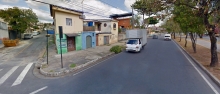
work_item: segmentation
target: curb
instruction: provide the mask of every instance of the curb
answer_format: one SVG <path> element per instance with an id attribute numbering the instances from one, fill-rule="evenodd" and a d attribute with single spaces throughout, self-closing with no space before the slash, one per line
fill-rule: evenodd
<path id="1" fill-rule="evenodd" d="M 114 54 L 115 53 L 110 53 L 108 54 L 103 57 L 97 58 L 90 61 L 86 63 L 75 67 L 71 69 L 65 69 L 65 67 L 62 71 L 58 72 L 47 72 L 42 69 L 43 64 L 44 63 L 40 64 L 40 73 L 45 76 L 54 77 L 58 77 L 66 75 L 70 73 L 76 72 L 76 71 L 80 69 L 88 66 L 95 63 L 97 61 L 101 59 Z"/>
<path id="2" fill-rule="evenodd" d="M 192 60 L 204 71 L 211 79 L 213 81 L 217 84 L 218 87 L 220 87 L 220 81 L 211 73 L 202 65 L 188 53 L 184 48 L 175 41 L 173 42 L 175 43 L 186 53 L 189 58 L 190 56 L 191 61 Z"/>

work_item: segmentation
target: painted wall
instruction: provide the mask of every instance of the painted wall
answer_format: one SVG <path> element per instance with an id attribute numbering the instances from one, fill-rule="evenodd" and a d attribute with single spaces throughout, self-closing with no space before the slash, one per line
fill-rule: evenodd
<path id="1" fill-rule="evenodd" d="M 118 42 L 118 22 L 111 22 L 112 27 L 111 30 L 112 35 L 110 37 L 110 44 Z M 113 28 L 113 24 L 115 23 L 116 24 L 116 28 Z"/>
<path id="2" fill-rule="evenodd" d="M 3 19 L 0 18 L 0 44 L 3 42 L 1 40 L 4 38 L 9 38 L 8 26 L 7 23 L 4 22 Z"/>
<path id="3" fill-rule="evenodd" d="M 104 36 L 109 36 L 110 39 L 111 34 L 98 34 L 98 46 L 100 46 L 104 45 Z"/>
<path id="4" fill-rule="evenodd" d="M 59 11 L 55 11 L 55 30 L 56 34 L 60 32 L 59 31 L 58 26 L 63 26 L 63 33 L 78 33 L 83 31 L 83 20 L 79 18 L 79 15 L 76 15 L 72 14 Z M 68 18 L 72 19 L 72 26 L 68 26 L 66 23 L 66 18 Z"/>
<path id="5" fill-rule="evenodd" d="M 75 38 L 76 48 L 77 52 L 79 50 L 82 50 L 82 37 L 80 33 L 80 36 L 76 36 Z"/>
<path id="6" fill-rule="evenodd" d="M 118 24 L 119 28 L 121 26 L 125 26 L 123 27 L 128 29 L 131 28 L 131 18 L 127 18 L 125 19 L 116 19 L 119 21 Z"/>
<path id="7" fill-rule="evenodd" d="M 82 48 L 83 50 L 86 49 L 86 38 L 87 36 L 91 36 L 92 38 L 92 48 L 96 47 L 96 36 L 95 32 L 90 31 L 92 32 L 85 31 L 87 32 L 82 32 L 81 37 L 82 35 Z"/>
<path id="8" fill-rule="evenodd" d="M 101 32 L 111 32 L 111 28 L 112 26 L 111 22 L 100 22 L 102 23 L 101 26 Z M 106 27 L 103 25 L 106 24 Z"/>

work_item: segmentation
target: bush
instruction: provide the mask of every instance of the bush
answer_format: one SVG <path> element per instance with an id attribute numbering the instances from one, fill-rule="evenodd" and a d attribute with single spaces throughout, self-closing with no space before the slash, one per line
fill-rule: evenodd
<path id="1" fill-rule="evenodd" d="M 117 54 L 118 53 L 123 52 L 121 51 L 125 48 L 123 46 L 115 45 L 117 46 L 113 46 L 110 50 L 110 52 L 113 52 Z"/>

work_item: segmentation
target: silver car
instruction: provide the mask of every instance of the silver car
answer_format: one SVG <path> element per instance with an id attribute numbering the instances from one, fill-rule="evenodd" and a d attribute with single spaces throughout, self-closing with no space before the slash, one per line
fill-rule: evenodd
<path id="1" fill-rule="evenodd" d="M 29 39 L 33 38 L 33 34 L 26 33 L 28 34 L 24 34 L 24 39 Z"/>

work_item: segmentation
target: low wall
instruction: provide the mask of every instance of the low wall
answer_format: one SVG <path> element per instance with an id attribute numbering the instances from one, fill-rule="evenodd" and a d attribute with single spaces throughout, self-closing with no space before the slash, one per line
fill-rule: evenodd
<path id="1" fill-rule="evenodd" d="M 118 41 L 125 40 L 126 39 L 126 35 L 124 34 L 118 34 Z"/>

